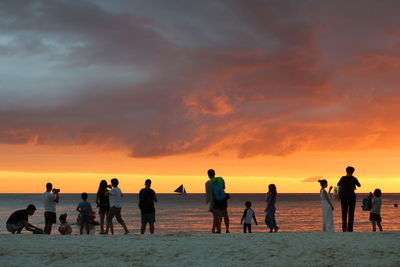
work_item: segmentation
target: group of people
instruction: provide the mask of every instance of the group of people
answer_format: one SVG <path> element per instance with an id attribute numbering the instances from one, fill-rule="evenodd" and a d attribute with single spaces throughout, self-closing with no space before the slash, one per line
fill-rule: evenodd
<path id="1" fill-rule="evenodd" d="M 361 187 L 361 185 L 356 177 L 353 176 L 355 168 L 350 166 L 346 168 L 346 175 L 342 177 L 337 184 L 338 188 L 337 194 L 341 202 L 342 216 L 342 232 L 352 232 L 353 230 L 355 206 L 356 204 L 356 195 L 355 193 L 356 187 Z M 329 188 L 329 193 L 325 190 L 328 186 L 327 180 L 319 180 L 321 187 L 320 193 L 323 219 L 323 231 L 330 232 L 334 232 L 334 225 L 333 214 L 334 206 L 332 202 L 331 194 L 332 186 Z M 380 189 L 375 189 L 366 200 L 370 202 L 367 206 L 362 208 L 365 210 L 370 210 L 370 215 L 369 219 L 372 224 L 372 231 L 376 231 L 376 226 L 378 225 L 380 231 L 384 231 L 381 224 L 382 219 L 380 213 L 382 202 L 381 197 L 382 193 Z"/>
<path id="2" fill-rule="evenodd" d="M 224 220 L 226 229 L 226 233 L 230 233 L 229 228 L 229 218 L 227 209 L 228 207 L 228 200 L 230 199 L 230 195 L 225 192 L 225 180 L 221 177 L 216 177 L 215 170 L 209 169 L 207 173 L 209 178 L 209 180 L 205 183 L 206 201 L 208 205 L 208 211 L 212 213 L 213 217 L 212 229 L 212 233 L 221 233 L 222 220 Z M 270 184 L 268 187 L 268 191 L 266 200 L 267 204 L 265 211 L 266 212 L 265 221 L 266 224 L 269 228 L 270 232 L 277 232 L 279 228 L 277 225 L 275 218 L 277 190 L 275 184 Z M 241 223 L 243 226 L 243 233 L 251 233 L 251 226 L 253 219 L 256 225 L 258 224 L 256 219 L 254 210 L 251 209 L 252 203 L 248 200 L 245 204 L 246 209 L 243 212 Z"/>
<path id="3" fill-rule="evenodd" d="M 36 207 L 30 203 L 26 209 L 15 211 L 9 218 L 6 224 L 7 230 L 12 233 L 20 233 L 24 228 L 28 231 L 38 234 L 50 234 L 52 230 L 52 225 L 56 223 L 56 205 L 59 201 L 59 189 L 55 189 L 51 183 L 46 183 L 46 190 L 43 194 L 44 212 L 45 225 L 43 230 L 28 223 L 28 217 L 35 213 Z M 114 216 L 124 230 L 125 234 L 129 233 L 121 214 L 121 199 L 123 195 L 117 178 L 113 178 L 110 185 L 106 180 L 101 180 L 96 196 L 96 203 L 100 218 L 100 234 L 114 234 L 113 220 Z M 212 233 L 221 233 L 222 221 L 224 221 L 226 233 L 230 233 L 229 227 L 228 202 L 230 195 L 225 192 L 225 180 L 221 177 L 217 177 L 214 170 L 210 169 L 207 173 L 209 180 L 205 183 L 206 200 L 208 211 L 213 214 Z M 342 176 L 338 184 L 338 196 L 341 202 L 342 214 L 342 232 L 352 232 L 353 228 L 356 199 L 355 188 L 361 186 L 357 178 L 353 176 L 355 169 L 351 167 L 346 167 L 346 176 Z M 151 187 L 151 179 L 146 179 L 144 188 L 139 191 L 139 207 L 141 211 L 141 234 L 145 233 L 148 223 L 150 232 L 154 234 L 155 212 L 155 203 L 157 199 L 155 191 Z M 319 180 L 321 187 L 320 193 L 323 219 L 322 231 L 334 232 L 333 215 L 334 206 L 332 202 L 331 193 L 332 186 L 326 191 L 328 184 L 327 180 Z M 277 192 L 275 184 L 269 184 L 267 193 L 265 213 L 265 222 L 270 232 L 277 232 L 279 228 L 275 219 Z M 80 235 L 85 230 L 89 235 L 91 219 L 94 213 L 91 205 L 88 201 L 88 193 L 81 193 L 82 200 L 77 207 L 79 214 Z M 376 231 L 376 226 L 382 231 L 380 211 L 382 203 L 380 189 L 376 189 L 370 196 L 371 200 L 367 209 L 370 210 L 370 219 L 373 231 Z M 258 224 L 251 202 L 246 200 L 241 222 L 244 233 L 252 233 L 252 222 Z M 72 228 L 67 222 L 67 214 L 61 214 L 59 218 L 60 222 L 59 234 L 71 234 Z"/>
<path id="4" fill-rule="evenodd" d="M 53 224 L 56 224 L 56 205 L 59 201 L 59 189 L 54 189 L 52 183 L 46 183 L 46 192 L 43 193 L 44 213 L 45 224 L 44 229 L 39 228 L 29 223 L 28 217 L 33 215 L 37 208 L 32 204 L 28 205 L 26 209 L 19 210 L 12 213 L 6 223 L 7 230 L 13 234 L 21 232 L 24 228 L 36 234 L 51 234 Z M 126 225 L 121 215 L 121 199 L 123 195 L 121 190 L 118 186 L 119 182 L 117 178 L 112 178 L 110 186 L 105 179 L 101 181 L 96 196 L 96 203 L 99 210 L 100 220 L 100 234 L 114 234 L 113 221 L 114 216 L 118 222 L 123 227 L 125 234 L 129 233 Z M 146 229 L 148 223 L 151 235 L 154 233 L 155 213 L 155 208 L 154 204 L 157 200 L 156 193 L 151 187 L 151 179 L 145 180 L 145 187 L 139 191 L 139 207 L 141 211 L 141 233 L 144 234 Z M 80 213 L 77 222 L 80 226 L 80 235 L 85 230 L 88 235 L 90 232 L 90 224 L 94 212 L 91 205 L 88 201 L 88 193 L 81 193 L 82 201 L 78 204 L 76 210 Z M 67 221 L 67 214 L 61 214 L 59 217 L 60 224 L 58 231 L 63 235 L 67 235 L 72 233 L 72 228 Z"/>

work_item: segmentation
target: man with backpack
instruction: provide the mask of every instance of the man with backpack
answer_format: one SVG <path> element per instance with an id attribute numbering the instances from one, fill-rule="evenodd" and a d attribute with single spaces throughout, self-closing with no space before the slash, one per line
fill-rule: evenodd
<path id="1" fill-rule="evenodd" d="M 206 188 L 206 203 L 209 204 L 209 210 L 213 215 L 213 222 L 212 233 L 221 233 L 221 226 L 222 218 L 224 218 L 226 228 L 226 232 L 229 233 L 229 217 L 227 211 L 227 201 L 230 195 L 225 193 L 225 183 L 222 177 L 215 177 L 215 171 L 211 168 L 207 173 L 210 180 L 207 181 L 205 186 Z"/>

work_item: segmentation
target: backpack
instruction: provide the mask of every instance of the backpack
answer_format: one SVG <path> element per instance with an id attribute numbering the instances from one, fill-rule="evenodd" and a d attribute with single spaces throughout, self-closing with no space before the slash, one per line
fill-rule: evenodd
<path id="1" fill-rule="evenodd" d="M 362 210 L 367 211 L 371 210 L 372 206 L 372 196 L 368 195 L 369 196 L 365 196 L 362 201 Z"/>
<path id="2" fill-rule="evenodd" d="M 220 200 L 224 200 L 225 198 L 224 183 L 222 179 L 223 178 L 217 177 L 212 179 L 214 184 L 213 187 L 213 193 L 214 199 L 218 201 Z"/>

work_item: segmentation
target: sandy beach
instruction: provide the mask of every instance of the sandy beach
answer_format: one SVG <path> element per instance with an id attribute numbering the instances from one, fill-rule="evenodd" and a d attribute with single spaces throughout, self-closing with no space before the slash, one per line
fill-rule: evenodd
<path id="1" fill-rule="evenodd" d="M 400 232 L 384 232 L 382 233 L 288 233 L 226 234 L 219 235 L 182 233 L 159 235 L 122 235 L 106 236 L 95 235 L 87 236 L 33 235 L 28 233 L 17 235 L 0 235 L 0 266 L 268 266 L 379 266 L 400 266 L 399 246 Z"/>

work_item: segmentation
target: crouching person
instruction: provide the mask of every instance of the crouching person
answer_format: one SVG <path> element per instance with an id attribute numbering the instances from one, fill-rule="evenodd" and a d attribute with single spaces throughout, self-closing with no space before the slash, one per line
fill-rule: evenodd
<path id="1" fill-rule="evenodd" d="M 18 233 L 16 234 L 20 234 L 24 227 L 27 231 L 31 231 L 35 234 L 43 234 L 43 230 L 39 228 L 34 226 L 28 222 L 28 216 L 32 216 L 35 212 L 36 211 L 36 207 L 34 205 L 30 204 L 26 209 L 19 210 L 14 212 L 9 218 L 6 223 L 6 226 L 7 230 L 13 234 Z"/>

